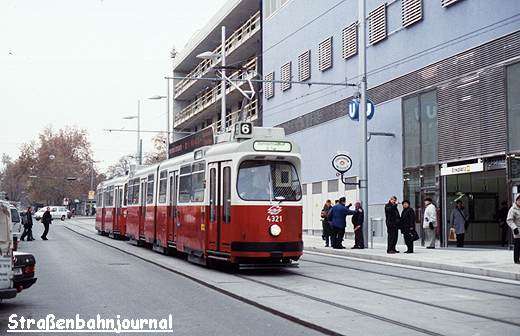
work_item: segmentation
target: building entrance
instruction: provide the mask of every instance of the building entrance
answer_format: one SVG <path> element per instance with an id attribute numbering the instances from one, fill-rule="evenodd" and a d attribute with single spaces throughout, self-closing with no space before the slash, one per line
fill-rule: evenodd
<path id="1" fill-rule="evenodd" d="M 448 221 L 447 228 L 451 225 L 450 220 L 452 211 L 455 207 L 455 202 L 460 199 L 465 207 L 464 211 L 469 220 L 469 225 L 465 235 L 465 243 L 475 245 L 501 245 L 501 230 L 498 219 L 498 213 L 501 203 L 508 200 L 506 173 L 505 169 L 495 170 L 446 176 L 445 181 L 446 212 L 444 219 Z M 449 242 L 450 246 L 456 242 Z"/>

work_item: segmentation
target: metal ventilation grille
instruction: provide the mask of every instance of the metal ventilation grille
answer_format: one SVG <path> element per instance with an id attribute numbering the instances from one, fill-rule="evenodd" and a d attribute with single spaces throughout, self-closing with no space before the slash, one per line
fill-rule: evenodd
<path id="1" fill-rule="evenodd" d="M 272 81 L 270 82 L 265 82 L 264 85 L 264 94 L 266 99 L 270 99 L 270 98 L 274 97 L 274 81 L 274 72 L 272 72 L 270 73 L 265 75 L 264 80 L 268 81 Z"/>
<path id="2" fill-rule="evenodd" d="M 310 64 L 311 52 L 310 50 L 305 51 L 305 52 L 298 56 L 298 75 L 299 81 L 303 81 L 307 80 L 311 78 Z"/>
<path id="3" fill-rule="evenodd" d="M 281 67 L 281 73 L 280 71 L 282 81 L 291 81 L 292 77 L 292 63 L 288 62 Z M 291 88 L 291 83 L 281 83 L 281 91 L 285 91 Z"/>
<path id="4" fill-rule="evenodd" d="M 342 34 L 342 54 L 344 59 L 347 59 L 357 54 L 358 49 L 357 48 L 358 41 L 357 40 L 357 21 L 349 26 L 343 29 Z"/>
<path id="5" fill-rule="evenodd" d="M 402 23 L 403 27 L 409 26 L 421 20 L 422 18 L 422 0 L 402 0 Z"/>
<path id="6" fill-rule="evenodd" d="M 504 77 L 504 67 L 495 67 L 479 73 L 466 76 L 458 80 L 452 81 L 440 87 L 438 92 L 439 114 L 439 158 L 440 162 L 499 153 L 506 150 L 507 138 L 507 131 L 506 124 L 507 116 Z"/>
<path id="7" fill-rule="evenodd" d="M 320 71 L 324 71 L 332 67 L 332 36 L 331 36 L 319 44 L 319 69 Z"/>
<path id="8" fill-rule="evenodd" d="M 461 0 L 441 0 L 441 5 L 442 7 L 446 7 L 450 6 L 459 1 Z"/>
<path id="9" fill-rule="evenodd" d="M 383 40 L 387 37 L 386 16 L 386 3 L 380 6 L 369 13 L 368 19 L 369 23 L 369 44 L 375 44 Z"/>

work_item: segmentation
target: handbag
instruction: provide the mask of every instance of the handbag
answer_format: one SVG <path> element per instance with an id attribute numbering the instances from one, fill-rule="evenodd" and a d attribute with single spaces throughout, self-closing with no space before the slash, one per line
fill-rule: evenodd
<path id="1" fill-rule="evenodd" d="M 449 232 L 448 241 L 456 241 L 456 232 L 454 228 L 450 228 Z"/>
<path id="2" fill-rule="evenodd" d="M 409 235 L 412 241 L 415 241 L 420 239 L 419 235 L 418 235 L 417 231 L 412 229 L 412 230 L 409 231 Z"/>

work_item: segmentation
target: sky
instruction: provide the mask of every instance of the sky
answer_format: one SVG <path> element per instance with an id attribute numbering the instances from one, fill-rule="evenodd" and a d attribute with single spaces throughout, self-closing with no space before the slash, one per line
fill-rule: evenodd
<path id="1" fill-rule="evenodd" d="M 123 120 L 122 117 L 137 115 L 137 101 L 141 99 L 141 130 L 166 130 L 166 101 L 146 99 L 155 95 L 166 95 L 166 81 L 163 77 L 171 73 L 170 52 L 173 46 L 179 52 L 193 35 L 225 4 L 224 0 L 0 0 L 0 154 L 5 153 L 14 158 L 18 157 L 21 144 L 35 139 L 44 128 L 50 126 L 55 130 L 68 126 L 74 126 L 87 130 L 98 166 L 102 170 L 117 161 L 120 156 L 136 153 L 137 134 L 129 132 L 107 132 L 103 129 L 136 129 L 137 120 Z M 152 149 L 152 133 L 142 135 L 144 153 Z"/>

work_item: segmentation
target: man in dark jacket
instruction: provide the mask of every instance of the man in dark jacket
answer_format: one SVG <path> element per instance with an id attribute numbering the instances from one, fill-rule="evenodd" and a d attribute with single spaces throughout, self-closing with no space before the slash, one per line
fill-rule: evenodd
<path id="1" fill-rule="evenodd" d="M 330 240 L 332 245 L 332 230 L 328 220 L 328 216 L 329 212 L 332 207 L 331 200 L 327 200 L 321 212 L 322 230 L 322 237 L 324 241 L 325 239 L 325 247 L 329 247 L 329 238 Z"/>
<path id="2" fill-rule="evenodd" d="M 362 249 L 364 248 L 364 244 L 363 229 L 362 229 L 364 218 L 364 212 L 361 206 L 361 202 L 356 202 L 355 205 L 355 213 L 352 217 L 352 222 L 354 227 L 355 243 L 352 249 Z"/>
<path id="3" fill-rule="evenodd" d="M 400 216 L 399 212 L 397 208 L 397 196 L 392 196 L 389 201 L 385 206 L 385 212 L 387 231 L 387 253 L 392 254 L 400 252 L 396 250 L 396 246 L 398 238 L 398 230 L 400 226 Z"/>
<path id="4" fill-rule="evenodd" d="M 43 215 L 42 216 L 41 221 L 44 226 L 44 231 L 41 237 L 42 240 L 48 240 L 47 237 L 47 235 L 49 231 L 49 225 L 51 224 L 52 220 L 52 216 L 50 212 L 50 208 L 48 206 L 47 208 Z"/>
<path id="5" fill-rule="evenodd" d="M 23 241 L 27 236 L 27 240 L 30 241 L 34 240 L 32 233 L 32 228 L 33 224 L 31 207 L 28 207 L 28 208 L 25 215 L 24 230 L 24 231 L 20 239 Z"/>
<path id="6" fill-rule="evenodd" d="M 332 207 L 329 213 L 328 219 L 330 224 L 333 231 L 332 240 L 332 247 L 335 249 L 342 249 L 346 248 L 342 244 L 343 238 L 345 233 L 346 221 L 346 216 L 355 214 L 355 211 L 350 210 L 351 203 L 349 206 L 345 206 L 346 201 L 345 197 L 341 197 L 336 205 Z"/>
<path id="7" fill-rule="evenodd" d="M 402 202 L 403 208 L 401 215 L 401 231 L 403 236 L 408 250 L 403 253 L 413 253 L 414 245 L 413 235 L 415 231 L 416 217 L 414 209 L 410 207 L 410 203 L 407 199 Z"/>

